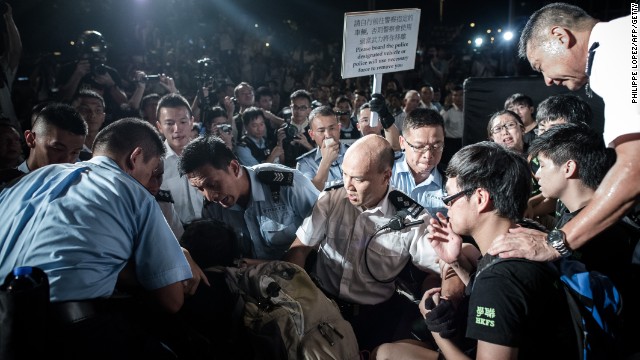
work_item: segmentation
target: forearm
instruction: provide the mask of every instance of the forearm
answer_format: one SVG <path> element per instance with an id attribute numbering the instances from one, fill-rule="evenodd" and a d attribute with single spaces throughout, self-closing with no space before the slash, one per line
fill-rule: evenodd
<path id="1" fill-rule="evenodd" d="M 6 29 L 8 36 L 9 45 L 8 60 L 9 68 L 14 69 L 18 66 L 20 58 L 22 51 L 22 44 L 19 32 L 15 23 L 12 16 L 6 15 L 5 17 Z"/>
<path id="2" fill-rule="evenodd" d="M 385 138 L 391 145 L 393 150 L 396 151 L 400 151 L 401 149 L 399 141 L 399 136 L 400 136 L 398 127 L 394 124 L 387 129 L 384 129 Z"/>
<path id="3" fill-rule="evenodd" d="M 316 173 L 316 174 L 311 181 L 317 189 L 321 191 L 324 190 L 325 184 L 328 178 L 330 168 L 331 164 L 329 162 L 328 166 L 324 161 L 323 157 L 320 164 Z"/>
<path id="4" fill-rule="evenodd" d="M 67 82 L 59 88 L 60 96 L 61 101 L 71 101 L 81 81 L 83 76 L 76 72 L 74 72 Z"/>
<path id="5" fill-rule="evenodd" d="M 143 84 L 138 84 L 134 92 L 128 102 L 130 108 L 136 110 L 140 109 L 140 105 L 146 86 Z"/>
<path id="6" fill-rule="evenodd" d="M 566 235 L 566 239 L 571 249 L 578 249 L 590 239 L 622 218 L 635 204 L 640 194 L 640 165 L 637 159 L 640 149 L 640 138 L 620 144 L 616 147 L 617 161 L 604 178 L 588 205 L 575 217 L 562 228 Z"/>
<path id="7" fill-rule="evenodd" d="M 116 85 L 115 85 L 108 88 L 109 93 L 115 102 L 119 105 L 123 104 L 128 102 L 127 101 L 126 94 Z"/>
<path id="8" fill-rule="evenodd" d="M 289 250 L 284 255 L 282 260 L 292 263 L 304 268 L 306 261 L 306 259 L 312 248 L 304 245 L 300 242 L 300 240 L 296 238 L 292 244 Z"/>
<path id="9" fill-rule="evenodd" d="M 437 345 L 441 352 L 447 360 L 469 360 L 472 359 L 462 352 L 451 340 L 442 338 L 437 332 L 432 332 L 433 337 Z"/>

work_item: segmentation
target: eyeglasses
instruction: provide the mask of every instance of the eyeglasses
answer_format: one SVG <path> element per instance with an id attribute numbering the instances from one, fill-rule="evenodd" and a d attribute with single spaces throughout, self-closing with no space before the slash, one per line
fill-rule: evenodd
<path id="1" fill-rule="evenodd" d="M 295 111 L 306 111 L 310 108 L 307 106 L 299 106 L 293 105 L 292 109 Z"/>
<path id="2" fill-rule="evenodd" d="M 412 144 L 408 142 L 405 137 L 405 142 L 416 152 L 422 154 L 427 153 L 425 152 L 431 151 L 432 154 L 438 153 L 443 151 L 444 144 L 435 144 L 431 145 L 427 144 L 419 147 Z"/>
<path id="3" fill-rule="evenodd" d="M 446 196 L 441 198 L 442 201 L 445 205 L 450 207 L 456 200 L 464 195 L 466 195 L 471 193 L 476 189 L 466 189 L 464 190 L 459 192 L 452 195 Z"/>
<path id="4" fill-rule="evenodd" d="M 497 134 L 499 133 L 504 129 L 508 131 L 513 129 L 517 127 L 519 125 L 518 124 L 514 122 L 510 122 L 505 124 L 497 126 L 491 129 L 491 133 L 493 134 Z"/>

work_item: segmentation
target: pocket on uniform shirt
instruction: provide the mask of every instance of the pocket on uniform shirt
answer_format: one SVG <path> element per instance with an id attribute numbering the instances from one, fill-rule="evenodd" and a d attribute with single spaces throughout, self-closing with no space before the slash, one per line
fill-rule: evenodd
<path id="1" fill-rule="evenodd" d="M 295 233 L 297 229 L 294 223 L 288 224 L 283 224 L 273 220 L 269 219 L 261 222 L 261 231 L 262 235 L 266 241 L 270 246 L 282 247 L 283 246 L 288 246 L 292 243 L 295 238 Z"/>

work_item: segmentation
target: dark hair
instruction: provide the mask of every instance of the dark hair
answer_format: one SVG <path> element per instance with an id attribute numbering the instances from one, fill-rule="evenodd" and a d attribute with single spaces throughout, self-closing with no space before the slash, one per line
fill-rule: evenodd
<path id="1" fill-rule="evenodd" d="M 525 105 L 529 107 L 533 107 L 534 105 L 532 98 L 524 94 L 520 93 L 515 93 L 508 97 L 505 102 L 504 107 L 505 110 L 508 110 L 509 107 L 515 105 Z"/>
<path id="2" fill-rule="evenodd" d="M 76 135 L 86 136 L 88 133 L 88 127 L 86 122 L 78 111 L 73 107 L 67 104 L 61 103 L 50 103 L 40 110 L 32 126 L 32 130 L 37 133 L 42 132 L 47 133 L 52 126 L 60 129 L 68 131 Z"/>
<path id="3" fill-rule="evenodd" d="M 574 124 L 562 124 L 552 127 L 534 140 L 531 144 L 529 150 L 529 156 L 536 156 L 542 155 L 550 159 L 554 164 L 559 166 L 570 160 L 577 162 L 579 179 L 589 188 L 596 189 L 615 161 L 615 151 L 609 151 L 606 147 L 602 135 L 598 133 L 584 124 Z"/>
<path id="4" fill-rule="evenodd" d="M 325 105 L 314 108 L 311 112 L 308 117 L 310 125 L 312 123 L 314 119 L 318 116 L 333 116 L 336 120 L 337 123 L 338 119 L 336 115 L 336 114 L 330 106 Z"/>
<path id="5" fill-rule="evenodd" d="M 99 100 L 103 108 L 105 107 L 105 103 L 104 99 L 100 94 L 93 90 L 87 89 L 82 89 L 75 95 L 73 97 L 71 102 L 72 104 L 77 100 L 84 98 L 91 98 Z"/>
<path id="6" fill-rule="evenodd" d="M 541 32 L 547 27 L 554 25 L 558 25 L 573 30 L 583 31 L 594 24 L 596 20 L 590 16 L 582 8 L 564 3 L 553 3 L 543 7 L 532 14 L 522 31 L 518 46 L 518 56 L 527 60 L 527 45 L 532 41 L 536 42 L 540 40 Z M 539 46 L 535 42 L 534 46 Z"/>
<path id="7" fill-rule="evenodd" d="M 159 102 L 160 96 L 160 95 L 156 93 L 151 93 L 146 95 L 142 98 L 140 108 L 143 109 L 152 101 L 154 100 L 158 100 Z"/>
<path id="8" fill-rule="evenodd" d="M 243 124 L 245 128 L 254 120 L 258 118 L 260 116 L 264 118 L 264 114 L 263 110 L 257 107 L 253 106 L 246 109 L 241 116 L 242 118 Z"/>
<path id="9" fill-rule="evenodd" d="M 156 114 L 157 119 L 160 119 L 160 112 L 161 108 L 176 108 L 183 107 L 187 108 L 188 112 L 188 116 L 191 117 L 192 115 L 192 110 L 190 105 L 186 99 L 182 95 L 175 93 L 168 93 L 160 98 L 159 102 L 157 107 Z"/>
<path id="10" fill-rule="evenodd" d="M 592 121 L 593 113 L 591 108 L 588 103 L 578 96 L 571 94 L 560 94 L 551 96 L 541 102 L 538 106 L 536 116 L 536 120 L 539 122 L 554 121 L 561 118 L 565 120 L 568 123 L 584 123 L 588 124 Z"/>
<path id="11" fill-rule="evenodd" d="M 273 97 L 273 93 L 269 87 L 265 86 L 260 86 L 255 92 L 255 101 L 258 102 L 260 101 L 261 97 Z"/>
<path id="12" fill-rule="evenodd" d="M 337 97 L 335 101 L 335 106 L 337 107 L 339 104 L 344 103 L 350 104 L 349 105 L 350 109 L 351 107 L 351 100 L 345 96 L 343 95 L 341 95 Z"/>
<path id="13" fill-rule="evenodd" d="M 179 161 L 179 171 L 181 175 L 188 174 L 205 165 L 210 165 L 216 169 L 221 170 L 226 170 L 232 160 L 237 160 L 236 156 L 226 145 L 223 140 L 216 136 L 211 135 L 196 138 L 187 144 L 183 150 L 182 154 Z"/>
<path id="14" fill-rule="evenodd" d="M 216 106 L 207 111 L 204 112 L 204 117 L 202 118 L 202 122 L 205 128 L 206 133 L 209 134 L 214 119 L 221 117 L 228 119 L 228 115 L 225 109 L 219 106 Z"/>
<path id="15" fill-rule="evenodd" d="M 420 108 L 416 108 L 407 115 L 404 121 L 402 130 L 405 134 L 411 130 L 428 126 L 441 126 L 444 132 L 444 122 L 443 118 L 438 111 L 430 109 Z"/>
<path id="16" fill-rule="evenodd" d="M 454 154 L 447 167 L 446 176 L 450 178 L 455 177 L 459 188 L 464 190 L 482 188 L 489 192 L 494 207 L 498 215 L 514 221 L 522 219 L 526 209 L 531 189 L 531 171 L 525 158 L 511 150 L 489 141 L 483 141 L 478 143 L 466 146 Z"/>
<path id="17" fill-rule="evenodd" d="M 101 153 L 112 154 L 116 156 L 124 156 L 129 154 L 137 147 L 142 148 L 143 154 L 143 159 L 145 162 L 154 157 L 163 157 L 166 151 L 162 141 L 156 129 L 146 121 L 136 118 L 124 118 L 114 122 L 107 126 L 98 133 L 93 143 L 92 150 L 93 153 Z"/>
<path id="18" fill-rule="evenodd" d="M 295 99 L 303 98 L 308 100 L 310 105 L 312 101 L 312 99 L 311 94 L 307 91 L 303 89 L 300 89 L 295 91 L 290 95 L 290 99 L 292 103 Z"/>
<path id="19" fill-rule="evenodd" d="M 188 250 L 192 258 L 200 267 L 205 268 L 213 266 L 234 266 L 234 260 L 239 257 L 239 253 L 237 239 L 233 229 L 228 225 L 218 220 L 210 219 L 200 219 L 190 222 L 186 227 L 180 241 L 181 246 Z"/>
<path id="20" fill-rule="evenodd" d="M 487 125 L 487 132 L 489 139 L 491 139 L 493 134 L 492 133 L 492 124 L 495 119 L 499 116 L 507 114 L 514 118 L 520 125 L 524 130 L 524 125 L 523 121 L 518 114 L 510 110 L 499 110 L 491 115 L 489 121 Z"/>

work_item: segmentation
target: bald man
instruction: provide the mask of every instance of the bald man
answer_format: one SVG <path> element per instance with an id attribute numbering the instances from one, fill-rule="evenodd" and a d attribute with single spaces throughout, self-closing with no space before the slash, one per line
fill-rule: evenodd
<path id="1" fill-rule="evenodd" d="M 393 340 L 393 335 L 401 317 L 405 299 L 396 295 L 394 280 L 410 259 L 420 269 L 433 273 L 439 273 L 435 253 L 426 240 L 426 224 L 405 227 L 405 223 L 428 219 L 428 215 L 410 210 L 420 209 L 419 205 L 390 185 L 394 156 L 390 143 L 381 136 L 372 134 L 359 139 L 346 151 L 343 162 L 343 183 L 322 192 L 310 216 L 306 218 L 296 233 L 296 238 L 284 259 L 305 267 L 307 257 L 313 249 L 318 249 L 316 263 L 309 266 L 319 281 L 321 288 L 339 304 L 343 315 L 353 325 L 361 350 L 372 349 L 379 344 Z M 402 224 L 393 231 L 389 226 L 391 218 Z"/>

